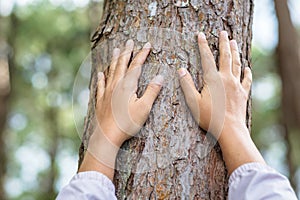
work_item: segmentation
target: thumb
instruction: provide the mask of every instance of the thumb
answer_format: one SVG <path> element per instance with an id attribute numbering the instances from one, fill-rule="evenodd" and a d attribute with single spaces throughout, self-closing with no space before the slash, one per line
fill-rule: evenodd
<path id="1" fill-rule="evenodd" d="M 180 68 L 178 71 L 178 74 L 180 78 L 180 84 L 185 97 L 187 103 L 191 110 L 193 109 L 193 106 L 197 104 L 197 98 L 199 94 L 198 90 L 196 88 L 193 80 L 189 72 L 184 68 Z"/>
<path id="2" fill-rule="evenodd" d="M 142 102 L 142 106 L 145 106 L 150 111 L 151 108 L 161 89 L 163 84 L 164 79 L 163 76 L 159 75 L 155 76 L 148 85 L 145 91 L 143 96 L 140 99 L 141 104 Z"/>

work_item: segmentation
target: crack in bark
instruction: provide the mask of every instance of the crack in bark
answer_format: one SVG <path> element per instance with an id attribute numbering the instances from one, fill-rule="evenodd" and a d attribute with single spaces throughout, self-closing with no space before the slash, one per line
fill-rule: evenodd
<path id="1" fill-rule="evenodd" d="M 110 12 L 104 12 L 104 14 L 100 23 L 97 29 L 94 34 L 93 34 L 91 38 L 91 42 L 93 43 L 92 48 L 93 50 L 97 45 L 98 43 L 101 39 L 103 35 L 103 33 L 108 22 L 111 14 Z M 113 5 L 109 3 L 109 0 L 105 0 L 103 6 L 104 4 L 104 10 L 109 10 L 110 5 Z"/>

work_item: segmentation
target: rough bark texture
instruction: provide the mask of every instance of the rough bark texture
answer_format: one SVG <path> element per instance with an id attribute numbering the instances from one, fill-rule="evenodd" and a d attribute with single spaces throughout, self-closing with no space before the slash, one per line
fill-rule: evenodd
<path id="1" fill-rule="evenodd" d="M 138 95 L 142 94 L 149 79 L 158 74 L 165 75 L 166 83 L 154 105 L 150 116 L 145 125 L 137 136 L 126 142 L 119 153 L 116 164 L 116 170 L 114 181 L 119 199 L 226 199 L 228 190 L 227 183 L 228 177 L 220 149 L 210 135 L 202 131 L 194 121 L 185 103 L 183 95 L 178 82 L 176 69 L 181 66 L 187 67 L 192 74 L 195 82 L 202 73 L 198 49 L 196 43 L 195 32 L 200 31 L 205 32 L 216 60 L 218 60 L 218 34 L 220 30 L 227 30 L 230 37 L 236 39 L 240 48 L 243 67 L 249 67 L 252 33 L 252 22 L 253 0 L 238 0 L 218 1 L 214 0 L 154 1 L 113 0 L 105 2 L 103 18 L 97 30 L 92 39 L 94 43 L 92 62 L 93 67 L 90 88 L 90 99 L 88 115 L 85 121 L 85 131 L 82 139 L 83 143 L 80 149 L 80 164 L 87 146 L 89 137 L 93 129 L 91 121 L 94 115 L 94 111 L 96 88 L 96 72 L 103 70 L 107 67 L 113 48 L 124 44 L 126 40 L 130 38 L 134 40 L 138 50 L 147 41 L 152 42 L 153 48 L 146 64 L 150 62 L 150 66 L 145 65 L 139 83 Z M 247 118 L 248 127 L 250 127 L 250 103 Z M 202 84 L 201 78 L 197 87 L 201 89 Z M 154 27 L 167 28 L 162 30 Z"/>
<path id="2" fill-rule="evenodd" d="M 292 185 L 296 190 L 296 178 L 297 162 L 300 163 L 299 156 L 295 153 L 300 151 L 295 149 L 299 146 L 298 142 L 300 138 L 300 89 L 300 81 L 299 77 L 300 71 L 300 42 L 299 37 L 295 28 L 291 20 L 290 13 L 288 7 L 288 0 L 274 0 L 275 4 L 276 12 L 278 20 L 278 24 L 279 40 L 277 50 L 278 64 L 279 74 L 282 80 L 282 105 L 283 116 L 282 121 L 285 128 L 285 132 L 287 145 L 287 162 L 289 166 L 290 180 Z"/>

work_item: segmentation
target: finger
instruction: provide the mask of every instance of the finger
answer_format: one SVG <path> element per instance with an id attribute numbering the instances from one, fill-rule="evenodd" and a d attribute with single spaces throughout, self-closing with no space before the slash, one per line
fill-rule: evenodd
<path id="1" fill-rule="evenodd" d="M 228 35 L 226 31 L 222 31 L 220 32 L 219 43 L 220 54 L 219 67 L 221 72 L 230 73 L 231 75 L 231 69 L 232 59 L 230 47 L 229 42 Z"/>
<path id="2" fill-rule="evenodd" d="M 143 47 L 141 51 L 139 51 L 139 52 L 135 57 L 131 63 L 129 67 L 129 70 L 131 70 L 137 67 L 141 67 L 144 63 L 148 56 L 151 49 L 151 45 L 148 41 Z"/>
<path id="3" fill-rule="evenodd" d="M 119 57 L 116 68 L 115 73 L 114 80 L 117 81 L 121 78 L 123 78 L 127 70 L 128 64 L 131 57 L 132 52 L 134 47 L 134 43 L 131 39 L 126 42 L 125 50 L 121 53 L 121 55 Z"/>
<path id="4" fill-rule="evenodd" d="M 180 79 L 180 84 L 185 97 L 187 103 L 191 110 L 196 104 L 197 106 L 197 98 L 199 95 L 199 93 L 196 88 L 193 80 L 189 72 L 184 68 L 180 68 L 178 71 L 178 72 Z"/>
<path id="5" fill-rule="evenodd" d="M 126 87 L 123 87 L 134 93 L 136 93 L 138 85 L 138 80 L 140 76 L 142 69 L 141 67 L 135 67 L 135 68 L 128 72 L 126 74 L 123 80 L 123 85 Z"/>
<path id="6" fill-rule="evenodd" d="M 98 81 L 97 88 L 97 103 L 101 100 L 104 94 L 105 90 L 105 77 L 103 72 L 99 72 L 97 75 L 97 80 L 98 78 L 97 83 Z"/>
<path id="7" fill-rule="evenodd" d="M 125 78 L 128 85 L 130 85 L 130 88 L 134 89 L 134 92 L 136 92 L 138 81 L 139 78 L 141 74 L 142 65 L 143 65 L 148 56 L 150 51 L 151 45 L 150 43 L 146 43 L 141 51 L 136 55 L 134 59 L 131 63 L 129 67 L 128 71 Z"/>
<path id="8" fill-rule="evenodd" d="M 159 75 L 155 76 L 148 85 L 143 95 L 139 100 L 139 102 L 142 104 L 140 105 L 146 108 L 149 112 L 162 87 L 164 79 L 163 76 Z"/>
<path id="9" fill-rule="evenodd" d="M 211 51 L 209 47 L 205 36 L 202 32 L 198 34 L 198 43 L 201 59 L 202 68 L 204 73 L 204 78 L 209 74 L 212 72 L 217 72 L 217 71 L 214 58 Z"/>
<path id="10" fill-rule="evenodd" d="M 239 79 L 240 79 L 241 71 L 241 64 L 239 52 L 237 42 L 235 40 L 231 40 L 230 43 L 231 52 L 232 56 L 232 72 L 235 77 Z"/>
<path id="11" fill-rule="evenodd" d="M 251 88 L 252 80 L 252 73 L 250 68 L 248 67 L 247 66 L 244 70 L 244 78 L 242 82 L 242 85 L 243 87 L 247 93 L 248 95 L 249 93 Z"/>
<path id="12" fill-rule="evenodd" d="M 109 68 L 109 72 L 107 80 L 107 83 L 108 85 L 112 83 L 110 82 L 112 82 L 115 71 L 117 65 L 118 59 L 120 55 L 120 50 L 119 48 L 115 48 L 113 51 L 113 54 L 111 63 Z"/>

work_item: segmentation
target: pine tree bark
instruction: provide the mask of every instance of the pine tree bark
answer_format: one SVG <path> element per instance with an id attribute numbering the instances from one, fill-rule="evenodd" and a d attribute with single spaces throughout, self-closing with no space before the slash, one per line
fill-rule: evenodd
<path id="1" fill-rule="evenodd" d="M 202 74 L 198 49 L 197 49 L 195 33 L 202 30 L 207 37 L 216 60 L 218 60 L 218 33 L 222 30 L 227 30 L 230 37 L 237 40 L 240 50 L 243 67 L 250 67 L 250 58 L 252 30 L 253 0 L 236 0 L 220 1 L 210 0 L 152 1 L 114 0 L 104 2 L 104 11 L 102 20 L 92 39 L 93 43 L 92 56 L 92 73 L 90 85 L 90 100 L 80 152 L 79 165 L 87 148 L 89 137 L 93 130 L 92 121 L 94 114 L 97 72 L 106 68 L 113 48 L 124 44 L 126 40 L 130 38 L 134 40 L 138 50 L 145 42 L 150 41 L 154 47 L 146 62 L 139 83 L 138 95 L 142 94 L 149 79 L 160 73 L 165 76 L 166 83 L 154 105 L 148 120 L 137 136 L 124 143 L 116 162 L 116 168 L 114 180 L 117 196 L 120 199 L 226 199 L 228 191 L 228 177 L 220 149 L 211 136 L 200 129 L 193 119 L 186 105 L 177 77 L 176 69 L 183 66 L 188 68 L 197 84 L 198 77 Z M 251 124 L 250 102 L 247 114 L 247 124 L 249 128 Z M 201 79 L 197 85 L 200 91 L 202 83 Z M 148 62 L 151 66 L 146 66 Z"/>
<path id="2" fill-rule="evenodd" d="M 289 169 L 289 176 L 291 184 L 296 191 L 297 187 L 297 182 L 296 177 L 297 167 L 299 167 L 300 160 L 297 152 L 299 152 L 298 143 L 300 136 L 300 93 L 299 89 L 300 85 L 300 81 L 299 77 L 300 71 L 300 40 L 297 31 L 292 22 L 288 6 L 288 0 L 274 0 L 278 22 L 278 29 L 279 39 L 277 49 L 278 71 L 282 81 L 282 100 L 281 104 L 282 114 L 282 123 L 284 127 L 286 143 L 287 145 L 287 162 Z"/>

